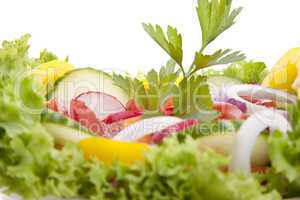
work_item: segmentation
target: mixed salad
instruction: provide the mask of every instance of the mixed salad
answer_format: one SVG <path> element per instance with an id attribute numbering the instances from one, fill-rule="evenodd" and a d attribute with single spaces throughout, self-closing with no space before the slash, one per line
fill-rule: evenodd
<path id="1" fill-rule="evenodd" d="M 183 199 L 218 199 L 223 200 L 274 199 L 291 198 L 300 196 L 300 104 L 296 97 L 300 95 L 299 75 L 300 65 L 300 48 L 291 49 L 270 71 L 263 62 L 247 61 L 243 52 L 221 49 L 209 54 L 206 49 L 215 39 L 234 24 L 242 8 L 232 9 L 230 0 L 198 0 L 196 9 L 202 32 L 202 42 L 189 68 L 183 64 L 182 36 L 174 27 L 168 26 L 166 32 L 159 25 L 143 24 L 144 29 L 157 44 L 170 56 L 170 60 L 160 69 L 136 76 L 91 68 L 75 68 L 67 59 L 61 59 L 47 50 L 43 50 L 38 58 L 28 57 L 28 34 L 14 41 L 4 41 L 0 50 L 0 183 L 3 193 L 19 195 L 25 199 L 40 199 L 48 196 L 60 198 L 107 199 L 156 199 L 160 200 Z M 229 65 L 222 70 L 216 70 L 210 67 L 218 65 Z"/>

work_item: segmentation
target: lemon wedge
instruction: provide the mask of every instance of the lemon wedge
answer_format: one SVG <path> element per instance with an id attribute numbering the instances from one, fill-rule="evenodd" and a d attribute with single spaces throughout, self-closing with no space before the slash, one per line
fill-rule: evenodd
<path id="1" fill-rule="evenodd" d="M 33 70 L 33 74 L 37 76 L 38 79 L 42 82 L 43 86 L 47 87 L 51 87 L 54 85 L 55 81 L 61 77 L 66 73 L 74 69 L 74 67 L 70 64 L 65 61 L 58 60 L 54 60 L 40 65 L 38 67 Z"/>
<path id="2" fill-rule="evenodd" d="M 263 86 L 286 91 L 290 93 L 293 93 L 298 92 L 299 95 L 300 93 L 300 77 L 298 77 L 298 74 L 300 74 L 300 48 L 293 48 L 284 55 L 277 63 L 272 69 L 271 71 L 264 80 L 262 84 Z"/>

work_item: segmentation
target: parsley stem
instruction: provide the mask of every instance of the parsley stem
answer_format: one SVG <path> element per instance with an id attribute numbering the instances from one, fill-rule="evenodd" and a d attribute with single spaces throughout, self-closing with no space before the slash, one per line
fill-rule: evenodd
<path id="1" fill-rule="evenodd" d="M 180 64 L 179 65 L 180 67 L 184 77 L 186 78 L 187 77 L 183 66 Z"/>
<path id="2" fill-rule="evenodd" d="M 197 68 L 193 70 L 189 73 L 189 76 L 191 76 L 196 72 L 198 71 Z"/>

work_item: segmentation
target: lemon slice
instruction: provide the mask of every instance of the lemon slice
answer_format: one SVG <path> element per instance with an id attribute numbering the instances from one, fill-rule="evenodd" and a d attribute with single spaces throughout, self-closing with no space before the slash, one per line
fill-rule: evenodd
<path id="1" fill-rule="evenodd" d="M 61 77 L 66 73 L 74 69 L 74 67 L 70 64 L 65 61 L 58 60 L 55 60 L 45 63 L 42 64 L 33 70 L 33 74 L 35 74 L 45 87 L 51 87 L 54 85 L 55 81 Z"/>
<path id="2" fill-rule="evenodd" d="M 294 48 L 287 52 L 278 62 L 272 69 L 271 71 L 264 80 L 262 84 L 264 86 L 276 89 L 278 89 L 286 91 L 290 93 L 295 93 L 298 89 L 300 85 L 300 77 L 298 77 L 298 72 L 300 69 L 300 48 Z M 295 80 L 299 79 L 299 81 Z"/>

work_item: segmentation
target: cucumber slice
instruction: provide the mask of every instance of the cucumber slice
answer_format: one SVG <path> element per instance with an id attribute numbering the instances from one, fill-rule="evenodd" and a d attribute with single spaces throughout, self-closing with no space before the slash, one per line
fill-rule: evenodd
<path id="1" fill-rule="evenodd" d="M 58 102 L 62 108 L 69 110 L 69 106 L 72 99 L 83 93 L 92 91 L 97 92 L 101 92 L 109 94 L 113 96 L 119 100 L 124 106 L 129 99 L 129 96 L 120 88 L 114 84 L 110 75 L 102 71 L 97 70 L 92 68 L 80 68 L 82 69 L 77 69 L 70 72 L 66 74 L 56 82 L 53 90 L 48 96 L 49 99 L 55 98 Z"/>
<path id="2" fill-rule="evenodd" d="M 209 86 L 210 92 L 213 98 L 216 100 L 220 99 L 225 98 L 225 91 L 230 87 L 234 85 L 237 85 L 242 83 L 241 81 L 236 79 L 224 76 L 212 76 L 207 78 L 207 82 Z"/>
<path id="3" fill-rule="evenodd" d="M 59 145 L 63 145 L 67 142 L 72 142 L 77 143 L 81 140 L 92 136 L 94 134 L 87 129 L 87 128 L 83 127 L 78 123 L 66 117 L 59 113 L 50 111 L 51 110 L 46 110 L 42 112 L 41 117 L 41 122 L 42 124 L 45 128 L 53 137 L 55 141 L 55 143 Z"/>

